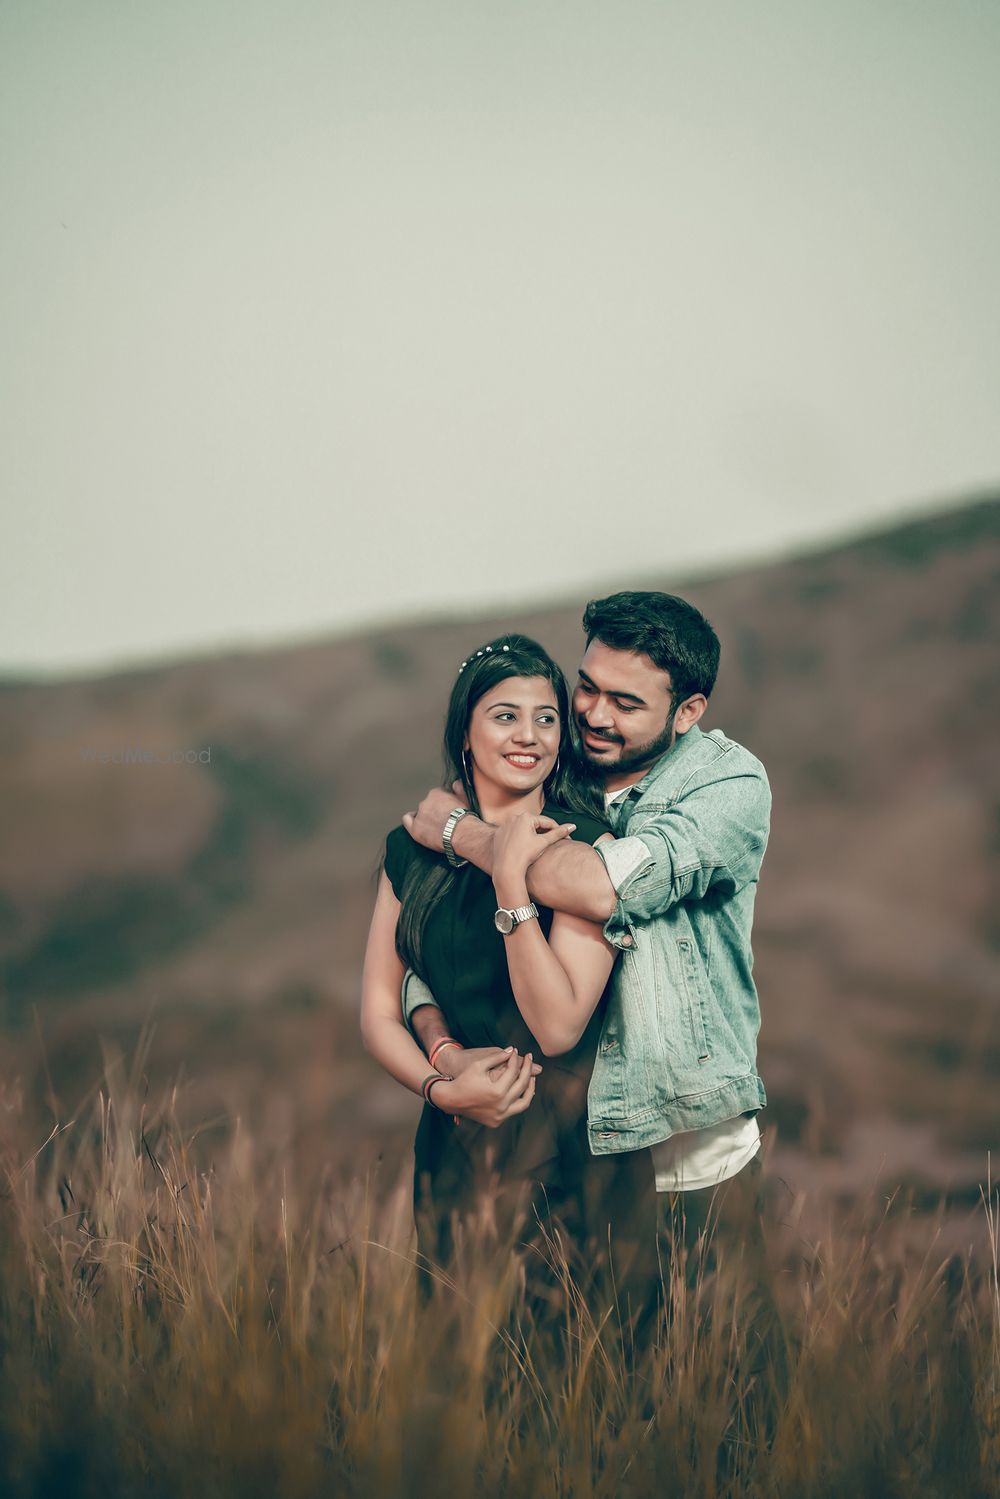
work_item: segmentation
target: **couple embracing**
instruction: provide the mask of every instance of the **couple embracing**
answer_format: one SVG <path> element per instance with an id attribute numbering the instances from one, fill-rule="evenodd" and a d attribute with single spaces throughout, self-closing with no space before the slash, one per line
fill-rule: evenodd
<path id="1" fill-rule="evenodd" d="M 421 1264 L 453 1274 L 463 1250 L 463 1230 L 488 1205 L 490 1220 L 537 1267 L 539 1243 L 557 1239 L 584 1281 L 600 1275 L 643 1316 L 669 1257 L 727 1231 L 758 1282 L 763 1270 L 758 1113 L 766 1098 L 755 1064 L 760 1009 L 752 977 L 751 928 L 755 890 L 768 833 L 770 792 L 760 761 L 718 730 L 700 730 L 720 662 L 718 638 L 703 614 L 682 599 L 656 592 L 624 592 L 589 604 L 583 617 L 585 648 L 572 698 L 558 666 L 536 642 L 515 633 L 487 642 L 461 663 L 450 697 L 444 736 L 446 779 L 388 837 L 365 963 L 361 1027 L 367 1048 L 390 1074 L 425 1100 L 415 1146 L 415 1213 Z"/>

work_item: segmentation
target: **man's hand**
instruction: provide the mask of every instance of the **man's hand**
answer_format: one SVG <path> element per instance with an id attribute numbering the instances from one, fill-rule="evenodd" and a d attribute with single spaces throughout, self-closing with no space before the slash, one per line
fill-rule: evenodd
<path id="1" fill-rule="evenodd" d="M 455 1080 L 437 1084 L 434 1089 L 433 1100 L 435 1105 L 446 1112 L 469 1118 L 489 1128 L 497 1128 L 508 1119 L 526 1111 L 534 1097 L 535 1083 L 531 1053 L 521 1059 L 512 1048 L 507 1061 L 499 1066 L 489 1066 L 489 1058 L 479 1058 Z"/>
<path id="2" fill-rule="evenodd" d="M 430 791 L 419 804 L 416 813 L 407 812 L 402 818 L 403 825 L 413 839 L 434 852 L 443 852 L 442 834 L 449 814 L 458 806 L 468 806 L 468 801 L 460 782 L 456 781 L 451 790 L 436 788 Z"/>

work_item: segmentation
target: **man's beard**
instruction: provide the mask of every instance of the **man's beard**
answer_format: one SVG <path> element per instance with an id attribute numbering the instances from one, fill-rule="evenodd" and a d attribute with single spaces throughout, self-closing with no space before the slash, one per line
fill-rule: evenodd
<path id="1" fill-rule="evenodd" d="M 657 737 L 643 745 L 636 746 L 616 760 L 610 761 L 592 751 L 581 738 L 580 749 L 583 757 L 588 765 L 608 776 L 626 773 L 649 766 L 670 749 L 673 740 L 674 722 L 678 704 L 672 703 L 664 729 Z M 581 734 L 588 733 L 597 738 L 605 737 L 587 726 L 583 715 L 579 715 L 577 721 Z M 609 744 L 622 744 L 621 740 L 616 737 L 606 739 Z"/>

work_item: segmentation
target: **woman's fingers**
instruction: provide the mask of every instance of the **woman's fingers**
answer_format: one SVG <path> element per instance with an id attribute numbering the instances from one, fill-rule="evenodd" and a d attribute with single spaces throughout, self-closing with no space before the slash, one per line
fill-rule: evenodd
<path id="1" fill-rule="evenodd" d="M 536 829 L 532 834 L 528 843 L 523 846 L 523 855 L 525 868 L 529 867 L 551 847 L 571 836 L 575 828 L 575 824 L 553 824 L 547 829 Z"/>
<path id="2" fill-rule="evenodd" d="M 532 1065 L 532 1057 L 530 1052 L 523 1057 L 519 1059 L 519 1064 L 515 1071 L 509 1077 L 503 1089 L 502 1102 L 508 1105 L 522 1094 L 530 1082 L 533 1086 Z"/>
<path id="3" fill-rule="evenodd" d="M 508 1117 L 525 1112 L 532 1101 L 535 1091 L 535 1076 L 530 1076 L 524 1092 L 509 1105 L 506 1112 Z"/>
<path id="4" fill-rule="evenodd" d="M 489 1072 L 492 1080 L 496 1081 L 500 1077 L 502 1070 L 507 1066 L 507 1057 L 501 1054 L 501 1058 L 489 1064 Z M 535 1061 L 532 1061 L 532 1073 L 536 1076 L 540 1074 L 543 1069 L 542 1065 Z"/>
<path id="5" fill-rule="evenodd" d="M 521 1056 L 512 1048 L 507 1052 L 498 1052 L 500 1061 L 483 1056 L 478 1059 L 462 1074 L 461 1081 L 473 1088 L 470 1100 L 472 1115 L 492 1128 L 498 1128 L 509 1116 L 525 1111 L 534 1097 L 536 1078 L 542 1069 L 533 1059 L 531 1052 Z M 483 1092 L 481 1102 L 473 1102 L 481 1088 Z"/>
<path id="6" fill-rule="evenodd" d="M 536 833 L 537 841 L 547 847 L 570 836 L 577 826 L 572 823 L 556 824 L 545 830 L 540 830 Z"/>
<path id="7" fill-rule="evenodd" d="M 512 1077 L 516 1076 L 521 1060 L 514 1047 L 502 1050 L 497 1049 L 494 1055 L 481 1055 L 464 1071 L 463 1078 L 478 1079 L 483 1087 L 492 1091 L 495 1096 L 498 1091 L 505 1092 Z"/>

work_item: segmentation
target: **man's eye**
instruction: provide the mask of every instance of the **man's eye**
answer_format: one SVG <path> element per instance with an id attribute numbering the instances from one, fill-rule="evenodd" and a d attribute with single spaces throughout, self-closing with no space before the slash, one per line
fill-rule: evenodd
<path id="1" fill-rule="evenodd" d="M 628 714 L 638 711 L 638 706 L 619 703 L 616 703 L 616 711 Z"/>
<path id="2" fill-rule="evenodd" d="M 588 695 L 593 693 L 595 689 L 591 684 L 580 679 L 577 684 L 577 690 Z"/>

